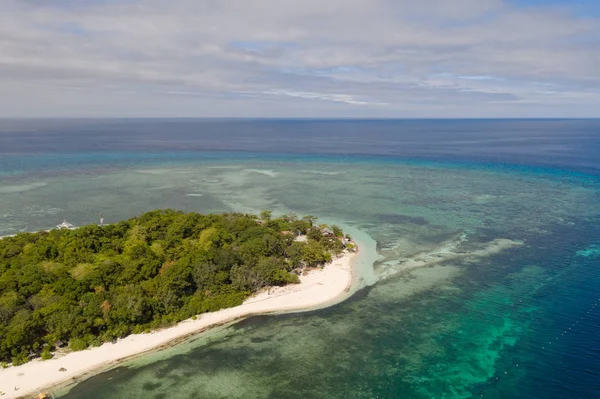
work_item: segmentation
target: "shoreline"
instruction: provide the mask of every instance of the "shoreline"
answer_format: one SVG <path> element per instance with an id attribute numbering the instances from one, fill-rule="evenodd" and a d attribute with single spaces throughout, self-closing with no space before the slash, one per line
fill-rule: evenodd
<path id="1" fill-rule="evenodd" d="M 347 252 L 320 269 L 311 270 L 300 277 L 300 283 L 281 287 L 272 287 L 257 293 L 245 300 L 242 305 L 200 315 L 195 319 L 187 319 L 173 326 L 147 333 L 130 335 L 119 340 L 115 343 L 105 343 L 101 346 L 57 356 L 48 360 L 35 359 L 25 364 L 0 370 L 0 391 L 4 393 L 3 399 L 27 397 L 49 388 L 64 386 L 87 377 L 111 366 L 144 354 L 174 345 L 191 336 L 256 315 L 274 314 L 315 310 L 334 305 L 349 297 L 360 282 L 355 271 L 354 264 L 359 253 L 358 248 L 356 252 Z"/>

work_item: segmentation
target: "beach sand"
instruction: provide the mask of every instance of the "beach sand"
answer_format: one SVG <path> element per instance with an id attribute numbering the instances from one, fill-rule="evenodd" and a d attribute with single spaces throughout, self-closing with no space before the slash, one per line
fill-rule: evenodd
<path id="1" fill-rule="evenodd" d="M 4 393 L 3 399 L 26 397 L 53 386 L 61 384 L 82 376 L 93 371 L 103 369 L 120 361 L 161 347 L 190 335 L 252 315 L 307 310 L 325 307 L 339 302 L 351 295 L 351 290 L 354 280 L 352 263 L 356 253 L 347 253 L 321 269 L 313 270 L 300 277 L 301 283 L 282 287 L 272 287 L 248 299 L 240 306 L 200 315 L 196 320 L 189 319 L 171 327 L 145 334 L 132 334 L 114 343 L 106 343 L 101 346 L 77 352 L 73 352 L 44 361 L 37 359 L 20 366 L 0 369 L 0 391 Z"/>

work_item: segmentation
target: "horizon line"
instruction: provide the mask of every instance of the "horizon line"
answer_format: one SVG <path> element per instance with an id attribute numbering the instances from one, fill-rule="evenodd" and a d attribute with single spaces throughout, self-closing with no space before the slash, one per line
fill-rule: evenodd
<path id="1" fill-rule="evenodd" d="M 600 120 L 600 116 L 588 117 L 351 117 L 353 116 L 345 117 L 207 117 L 185 116 L 83 116 L 79 117 L 73 116 L 50 116 L 28 117 L 18 117 L 0 116 L 0 121 L 7 120 L 110 120 L 211 120 L 243 120 L 247 121 L 266 120 L 314 120 L 333 121 L 338 120 L 342 121 L 346 120 L 351 121 L 394 121 L 427 120 Z"/>

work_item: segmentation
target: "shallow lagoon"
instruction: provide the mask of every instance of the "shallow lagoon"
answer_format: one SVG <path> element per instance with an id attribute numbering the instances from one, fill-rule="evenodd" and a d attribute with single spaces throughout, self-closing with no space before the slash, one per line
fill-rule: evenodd
<path id="1" fill-rule="evenodd" d="M 301 314 L 251 318 L 221 331 L 134 361 L 63 391 L 64 398 L 205 397 L 307 398 L 390 397 L 428 398 L 509 397 L 536 397 L 535 391 L 555 389 L 546 397 L 569 397 L 560 393 L 561 380 L 583 366 L 578 362 L 568 363 L 570 352 L 582 350 L 561 332 L 580 314 L 583 322 L 596 326 L 598 314 L 585 313 L 594 301 L 595 282 L 600 281 L 597 255 L 592 246 L 598 243 L 600 203 L 597 184 L 591 179 L 576 180 L 571 176 L 513 173 L 486 168 L 465 168 L 375 160 L 355 163 L 333 158 L 328 162 L 293 160 L 196 162 L 65 173 L 43 177 L 23 176 L 3 184 L 2 233 L 51 227 L 66 217 L 75 224 L 93 222 L 101 211 L 106 221 L 120 220 L 148 209 L 166 207 L 205 212 L 237 211 L 254 212 L 264 209 L 314 215 L 361 230 L 377 241 L 378 257 L 373 267 L 377 282 L 363 289 L 348 301 L 328 309 Z M 406 268 L 407 260 L 457 244 L 454 250 L 483 250 L 478 255 L 453 259 L 423 268 Z M 486 256 L 486 243 L 499 237 L 525 243 Z M 594 358 L 585 368 L 598 367 Z"/>

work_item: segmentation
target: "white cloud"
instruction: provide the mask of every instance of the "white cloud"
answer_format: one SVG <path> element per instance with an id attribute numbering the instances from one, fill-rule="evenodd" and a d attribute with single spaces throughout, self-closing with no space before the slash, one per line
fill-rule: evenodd
<path id="1" fill-rule="evenodd" d="M 369 101 L 365 99 L 360 99 L 353 95 L 346 94 L 303 92 L 286 90 L 276 89 L 265 91 L 262 94 L 269 96 L 285 96 L 301 98 L 311 100 L 320 100 L 344 103 L 354 105 L 386 105 L 385 103 Z"/>
<path id="2" fill-rule="evenodd" d="M 0 116 L 135 116 L 354 116 L 359 107 L 366 116 L 596 116 L 600 104 L 600 19 L 572 14 L 567 7 L 540 7 L 520 8 L 500 0 L 420 0 L 327 0 L 282 1 L 270 0 L 94 0 L 3 0 L 0 10 Z"/>

